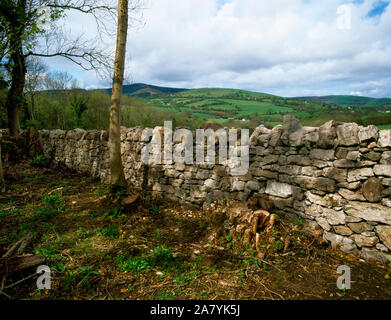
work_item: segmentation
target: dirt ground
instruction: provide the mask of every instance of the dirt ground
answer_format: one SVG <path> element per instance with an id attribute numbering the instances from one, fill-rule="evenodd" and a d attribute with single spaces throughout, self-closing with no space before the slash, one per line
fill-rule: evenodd
<path id="1" fill-rule="evenodd" d="M 326 244 L 322 244 L 301 231 L 301 222 L 291 223 L 278 219 L 271 235 L 262 234 L 263 245 L 268 251 L 263 259 L 257 258 L 256 251 L 235 241 L 211 212 L 163 202 L 143 200 L 133 207 L 125 207 L 109 193 L 107 186 L 90 178 L 74 174 L 66 170 L 37 167 L 25 161 L 4 165 L 7 187 L 0 195 L 0 256 L 4 254 L 10 245 L 29 232 L 36 234 L 35 240 L 28 253 L 41 254 L 50 268 L 52 277 L 50 290 L 38 290 L 36 284 L 38 276 L 35 268 L 2 276 L 0 290 L 0 299 L 46 299 L 99 300 L 112 299 L 171 300 L 175 299 L 242 300 L 304 300 L 325 299 L 332 300 L 391 299 L 391 269 L 389 265 L 364 261 L 354 255 L 348 255 L 333 250 Z M 340 264 L 351 267 L 352 290 L 339 290 L 335 284 L 339 275 L 335 272 Z M 289 249 L 283 253 L 278 238 L 289 236 L 292 240 Z M 218 231 L 219 236 L 212 241 L 210 236 Z"/>

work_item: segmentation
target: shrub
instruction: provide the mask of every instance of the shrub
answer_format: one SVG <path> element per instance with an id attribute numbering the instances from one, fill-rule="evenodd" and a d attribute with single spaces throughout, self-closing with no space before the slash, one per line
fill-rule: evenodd
<path id="1" fill-rule="evenodd" d="M 110 226 L 105 228 L 101 230 L 98 234 L 99 235 L 110 238 L 118 238 L 119 236 L 119 227 L 116 225 L 112 225 Z"/>
<path id="2" fill-rule="evenodd" d="M 50 159 L 49 159 L 44 155 L 38 155 L 31 163 L 31 165 L 36 166 L 42 168 L 48 168 L 50 165 Z"/>
<path id="3" fill-rule="evenodd" d="M 131 271 L 137 273 L 139 273 L 145 270 L 150 270 L 151 267 L 148 258 L 138 257 L 129 257 L 126 261 L 124 256 L 120 255 L 115 259 L 118 265 L 121 269 L 123 271 Z"/>
<path id="4" fill-rule="evenodd" d="M 50 219 L 54 216 L 64 211 L 64 205 L 65 201 L 59 192 L 54 192 L 53 194 L 49 195 L 48 194 L 44 196 L 42 200 L 45 206 L 38 208 L 36 215 L 36 219 L 43 221 L 46 221 Z"/>

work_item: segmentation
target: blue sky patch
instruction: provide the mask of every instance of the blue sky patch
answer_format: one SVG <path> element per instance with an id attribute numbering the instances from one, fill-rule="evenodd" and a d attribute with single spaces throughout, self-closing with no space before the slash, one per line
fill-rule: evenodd
<path id="1" fill-rule="evenodd" d="M 375 3 L 374 4 L 372 10 L 368 13 L 368 17 L 374 17 L 382 15 L 383 13 L 390 3 L 385 1 L 379 1 Z"/>

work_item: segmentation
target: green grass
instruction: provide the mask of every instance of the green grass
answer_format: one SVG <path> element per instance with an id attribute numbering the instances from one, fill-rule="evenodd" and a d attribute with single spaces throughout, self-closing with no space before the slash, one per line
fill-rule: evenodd
<path id="1" fill-rule="evenodd" d="M 387 124 L 389 125 L 379 125 L 377 126 L 379 130 L 387 130 L 391 129 L 391 124 Z"/>
<path id="2" fill-rule="evenodd" d="M 271 125 L 281 124 L 284 115 L 291 115 L 299 119 L 304 125 L 319 126 L 332 119 L 345 122 L 355 122 L 364 126 L 372 124 L 380 125 L 388 122 L 385 112 L 391 109 L 391 99 L 377 99 L 364 97 L 346 96 L 311 97 L 304 99 L 278 97 L 270 94 L 233 89 L 215 88 L 203 88 L 184 91 L 178 93 L 148 98 L 149 102 L 160 110 L 170 111 L 176 114 L 182 113 L 187 118 L 194 122 L 198 121 L 196 125 L 202 125 L 202 122 L 209 121 L 217 122 L 223 125 L 230 126 L 234 125 L 233 121 L 247 120 L 247 122 L 235 123 L 241 127 L 249 125 L 253 128 L 260 123 Z M 388 129 L 391 127 L 382 125 L 380 129 Z"/>
<path id="3" fill-rule="evenodd" d="M 224 125 L 232 125 L 223 123 L 227 121 L 247 119 L 249 120 L 257 116 L 264 123 L 270 124 L 282 122 L 282 117 L 287 114 L 291 114 L 301 119 L 311 116 L 314 110 L 320 109 L 320 103 L 316 102 L 308 102 L 292 99 L 287 99 L 267 94 L 242 90 L 230 89 L 205 88 L 185 91 L 174 94 L 157 97 L 151 97 L 148 101 L 160 110 L 171 111 L 175 113 L 185 113 L 189 118 L 217 122 Z M 308 106 L 312 107 L 312 111 L 308 109 Z"/>

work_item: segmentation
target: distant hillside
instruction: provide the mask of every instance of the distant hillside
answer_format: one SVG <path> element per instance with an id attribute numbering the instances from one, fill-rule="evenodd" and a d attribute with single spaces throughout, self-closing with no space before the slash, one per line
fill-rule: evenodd
<path id="1" fill-rule="evenodd" d="M 348 106 L 370 106 L 374 107 L 391 106 L 391 98 L 381 98 L 379 99 L 375 98 L 358 96 L 344 95 L 329 95 L 331 96 L 309 97 L 300 97 L 296 99 L 311 101 L 324 102 L 329 104 L 333 104 L 347 107 Z"/>
<path id="2" fill-rule="evenodd" d="M 266 123 L 274 125 L 282 122 L 283 115 L 290 114 L 296 117 L 301 118 L 309 117 L 319 109 L 317 102 L 306 102 L 295 99 L 280 97 L 264 93 L 236 89 L 216 88 L 203 88 L 188 90 L 174 94 L 147 98 L 148 102 L 152 104 L 159 109 L 182 114 L 189 118 L 196 120 L 211 121 L 220 123 L 228 121 L 248 121 L 254 118 L 260 118 Z"/>
<path id="3" fill-rule="evenodd" d="M 187 90 L 188 89 L 178 88 L 172 88 L 156 86 L 140 83 L 135 83 L 137 84 L 125 85 L 123 87 L 123 94 L 125 94 L 129 96 L 137 96 L 143 98 L 165 94 L 172 94 L 180 92 Z M 111 87 L 106 91 L 111 95 L 112 91 Z"/>

